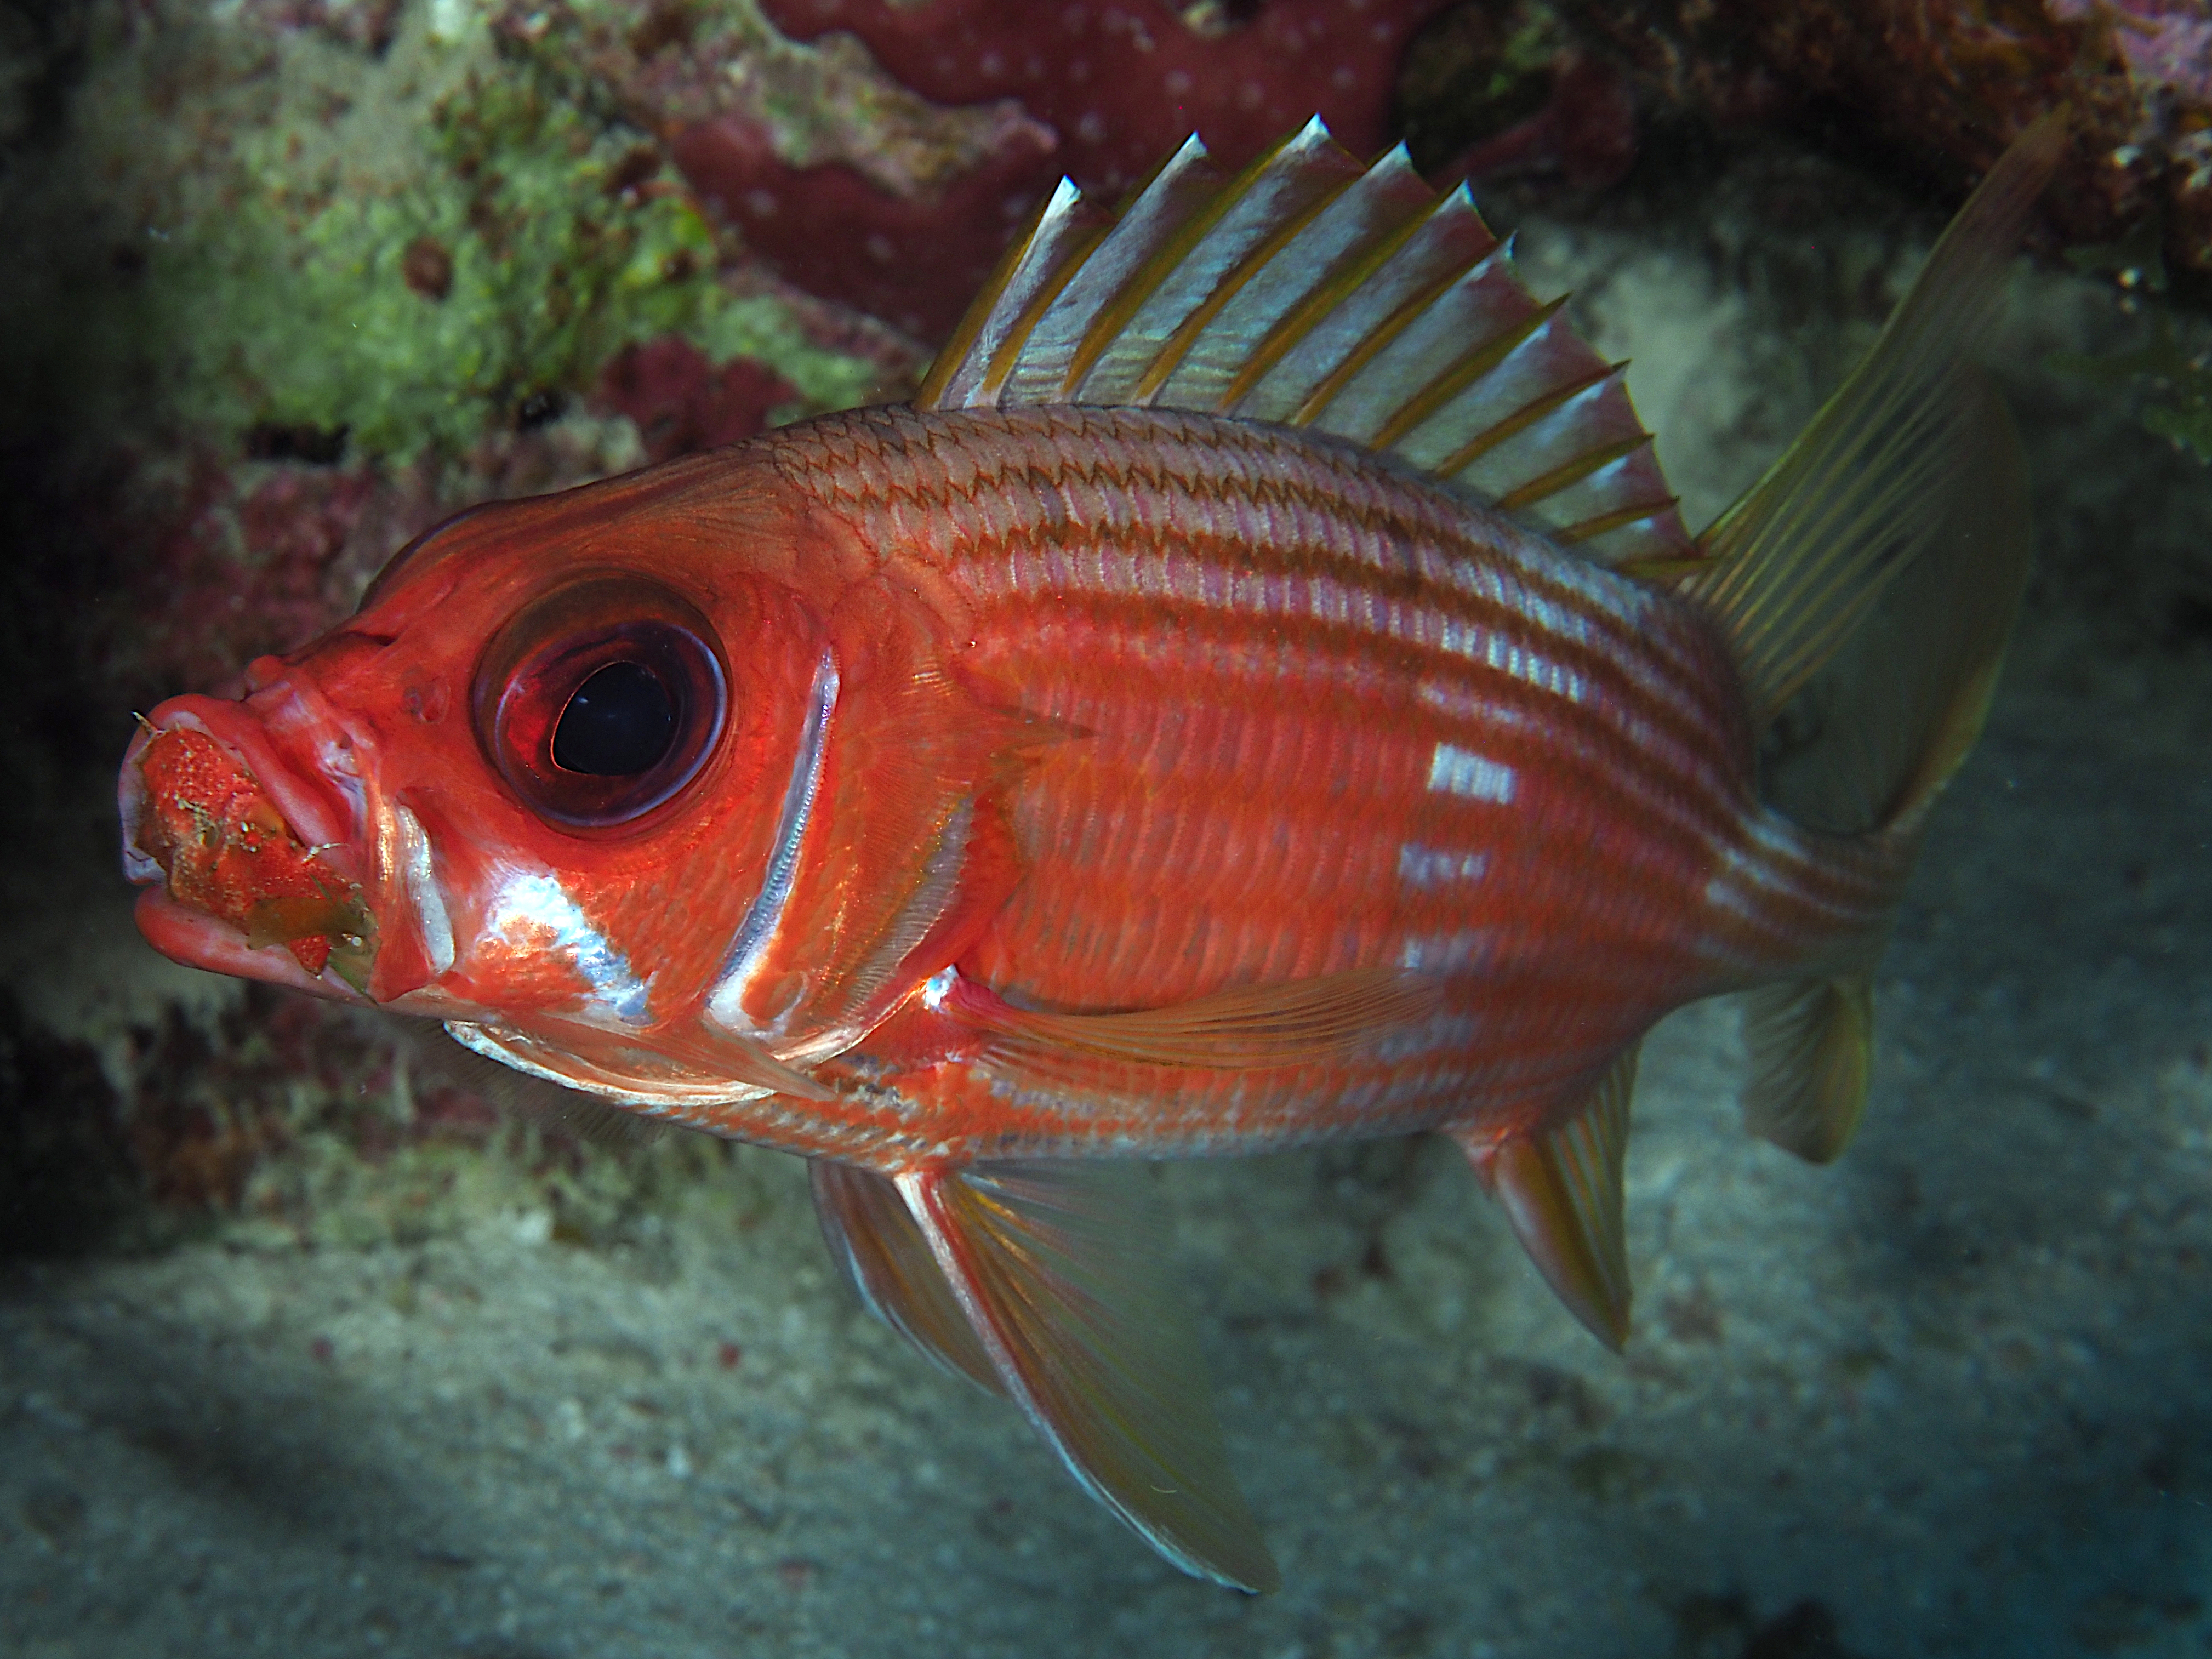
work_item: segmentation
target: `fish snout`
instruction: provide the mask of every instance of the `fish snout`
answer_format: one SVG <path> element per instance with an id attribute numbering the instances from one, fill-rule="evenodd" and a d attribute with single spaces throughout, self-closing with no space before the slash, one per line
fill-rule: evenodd
<path id="1" fill-rule="evenodd" d="M 186 964 L 349 1000 L 365 995 L 377 945 L 376 921 L 363 893 L 364 793 L 349 738 L 311 690 L 286 680 L 274 662 L 249 675 L 250 693 L 239 701 L 191 694 L 166 701 L 143 719 L 120 768 L 118 800 L 125 874 L 146 887 L 136 912 L 141 931 L 162 953 Z"/>

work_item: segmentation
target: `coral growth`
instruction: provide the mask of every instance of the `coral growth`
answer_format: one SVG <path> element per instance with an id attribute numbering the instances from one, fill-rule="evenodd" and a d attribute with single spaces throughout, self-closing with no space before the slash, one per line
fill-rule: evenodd
<path id="1" fill-rule="evenodd" d="M 1579 189 L 1601 189 L 1624 178 L 1637 155 L 1637 109 L 1625 73 L 1613 58 L 1593 52 L 1547 0 L 1513 0 L 1504 5 L 1463 6 L 1443 15 L 1419 36 L 1398 85 L 1399 107 L 1413 159 L 1434 183 L 1528 178 Z"/>
<path id="2" fill-rule="evenodd" d="M 610 1127 L 606 1109 L 553 1091 L 518 1098 L 516 1080 L 439 1038 L 354 1011 L 254 986 L 230 1012 L 207 1022 L 171 1010 L 159 1024 L 132 1032 L 118 1095 L 88 1058 L 22 1026 L 0 996 L 0 1105 L 17 1079 L 70 1085 L 90 1126 L 65 1144 L 38 1125 L 55 1183 L 88 1216 L 65 1218 L 81 1226 L 137 1214 L 142 1228 L 155 1233 L 183 1224 L 221 1226 L 237 1242 L 363 1243 L 423 1237 L 503 1209 L 544 1215 L 554 1240 L 586 1245 L 617 1240 L 649 1206 L 669 1196 L 672 1176 L 726 1163 L 726 1149 L 704 1137 L 655 1138 Z M 0 1226 L 0 1250 L 59 1248 L 67 1239 L 13 1238 Z"/>
<path id="3" fill-rule="evenodd" d="M 789 36 L 808 41 L 832 29 L 852 31 L 899 82 L 939 105 L 968 105 L 1012 97 L 1058 136 L 1055 165 L 1082 184 L 1116 193 L 1139 183 L 1184 136 L 1195 130 L 1231 166 L 1241 165 L 1311 114 L 1320 112 L 1353 149 L 1370 149 L 1381 143 L 1400 61 L 1409 37 L 1443 0 L 1263 0 L 1240 22 L 1224 6 L 1174 8 L 1160 0 L 1124 0 L 1119 4 L 1038 5 L 1024 0 L 939 0 L 897 6 L 883 0 L 763 0 L 763 13 Z"/>
<path id="4" fill-rule="evenodd" d="M 1159 0 L 1124 0 L 1120 5 L 1035 4 L 1027 0 L 942 0 L 899 6 L 877 0 L 762 0 L 766 17 L 801 42 L 848 30 L 898 86 L 939 107 L 998 109 L 1006 113 L 1001 142 L 956 176 L 922 181 L 902 193 L 848 158 L 794 159 L 760 118 L 733 108 L 678 132 L 673 151 L 688 179 L 741 227 L 750 244 L 807 289 L 888 318 L 926 339 L 947 332 L 1017 224 L 1061 173 L 1112 197 L 1133 185 L 1194 130 L 1229 167 L 1239 167 L 1316 112 L 1357 151 L 1382 143 L 1400 61 L 1410 35 L 1443 0 L 1266 0 L 1240 21 L 1221 6 L 1174 8 Z"/>
<path id="5" fill-rule="evenodd" d="M 1577 15 L 1634 65 L 1646 98 L 1725 123 L 1813 116 L 1960 193 L 2031 118 L 2063 103 L 2073 110 L 2075 152 L 2045 200 L 2050 221 L 2069 244 L 2112 242 L 2148 221 L 2163 222 L 2168 259 L 2184 269 L 2212 273 L 2212 8 L 2207 0 L 1834 0 L 1773 6 L 1753 0 L 1594 0 Z"/>
<path id="6" fill-rule="evenodd" d="M 596 389 L 596 401 L 629 418 L 637 426 L 649 462 L 732 443 L 753 435 L 768 424 L 770 411 L 797 401 L 797 391 L 763 363 L 738 358 L 718 368 L 694 344 L 676 336 L 625 349 L 605 366 Z"/>
<path id="7" fill-rule="evenodd" d="M 181 433 L 218 454 L 236 443 L 278 459 L 379 460 L 455 454 L 563 395 L 590 388 L 608 357 L 631 343 L 678 335 L 719 366 L 738 356 L 770 356 L 810 404 L 840 404 L 876 378 L 879 366 L 812 346 L 790 307 L 732 279 L 740 251 L 702 211 L 650 133 L 606 108 L 586 81 L 530 55 L 501 56 L 485 27 L 449 40 L 434 27 L 441 9 L 318 3 L 152 8 L 99 46 L 76 102 L 80 142 L 15 210 L 51 249 L 39 270 L 10 273 L 17 307 L 41 307 L 62 325 L 9 340 L 0 366 L 11 408 L 170 441 Z"/>
<path id="8" fill-rule="evenodd" d="M 98 1246 L 133 1206 L 140 1184 L 126 1137 L 121 1102 L 104 1074 L 96 1053 L 83 1042 L 67 1041 L 27 1021 L 12 992 L 0 991 L 0 1260 L 66 1255 Z"/>

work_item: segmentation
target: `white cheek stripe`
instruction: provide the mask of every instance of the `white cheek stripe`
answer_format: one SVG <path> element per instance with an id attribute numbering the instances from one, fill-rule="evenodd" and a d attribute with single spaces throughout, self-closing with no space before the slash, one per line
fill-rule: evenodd
<path id="1" fill-rule="evenodd" d="M 1506 804 L 1513 799 L 1516 780 L 1513 768 L 1447 743 L 1439 742 L 1433 751 L 1428 782 L 1430 791 L 1447 793 L 1464 798 Z"/>
<path id="2" fill-rule="evenodd" d="M 840 690 L 840 678 L 831 655 L 825 650 L 817 666 L 807 713 L 782 806 L 775 845 L 761 888 L 733 938 L 722 974 L 707 1001 L 708 1016 L 726 1030 L 750 1035 L 755 1029 L 742 1004 L 782 925 L 793 890 L 800 850 L 812 818 L 825 758 L 830 723 Z"/>
<path id="3" fill-rule="evenodd" d="M 512 875 L 502 885 L 493 906 L 489 930 L 520 948 L 544 950 L 544 933 L 552 933 L 554 949 L 566 953 L 592 988 L 592 1002 L 626 1024 L 644 1024 L 649 1018 L 648 986 L 636 978 L 624 956 L 613 949 L 551 874 L 544 872 Z"/>
<path id="4" fill-rule="evenodd" d="M 394 806 L 393 814 L 400 845 L 400 874 L 416 919 L 434 975 L 443 975 L 454 965 L 456 947 L 448 908 L 436 875 L 432 849 L 421 822 L 404 806 Z"/>

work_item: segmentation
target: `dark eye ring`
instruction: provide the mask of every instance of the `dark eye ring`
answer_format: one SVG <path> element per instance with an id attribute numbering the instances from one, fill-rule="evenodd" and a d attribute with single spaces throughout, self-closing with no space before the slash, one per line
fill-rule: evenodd
<path id="1" fill-rule="evenodd" d="M 691 782 L 713 751 L 726 724 L 728 678 L 706 619 L 678 595 L 638 577 L 606 575 L 582 578 L 531 603 L 501 628 L 478 665 L 473 701 L 477 736 L 487 757 L 514 793 L 541 817 L 565 827 L 591 830 L 629 825 L 669 801 Z"/>

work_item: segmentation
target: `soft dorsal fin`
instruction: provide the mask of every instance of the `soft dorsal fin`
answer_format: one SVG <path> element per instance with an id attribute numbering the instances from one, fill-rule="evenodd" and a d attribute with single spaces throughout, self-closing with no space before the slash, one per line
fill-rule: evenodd
<path id="1" fill-rule="evenodd" d="M 924 384 L 918 407 L 974 409 L 1066 404 L 1170 408 L 1307 427 L 1396 455 L 1607 563 L 1696 556 L 1620 374 L 1572 331 L 1557 301 L 1539 302 L 1518 280 L 1509 252 L 1483 223 L 1463 185 L 1439 197 L 1419 178 L 1401 145 L 1364 168 L 1315 119 L 1226 182 L 1194 137 L 1117 215 L 1102 211 L 1064 181 L 987 286 Z"/>
<path id="2" fill-rule="evenodd" d="M 1969 564 L 1987 602 L 1959 611 L 1948 641 L 1931 635 L 1925 646 L 1957 663 L 1961 684 L 1992 673 L 2026 569 L 2025 482 L 2002 410 L 1972 367 L 2001 308 L 2007 271 L 2033 207 L 2067 149 L 2069 117 L 2061 110 L 2039 118 L 2013 142 L 1953 220 L 1864 359 L 1781 459 L 1701 537 L 1708 560 L 1683 574 L 1681 591 L 1711 613 L 1733 642 L 1757 725 L 1763 727 L 1843 647 L 1891 581 L 1928 555 Z M 1966 745 L 1978 729 L 1978 708 L 1964 734 Z M 1993 629 L 1977 613 L 2001 618 Z"/>

